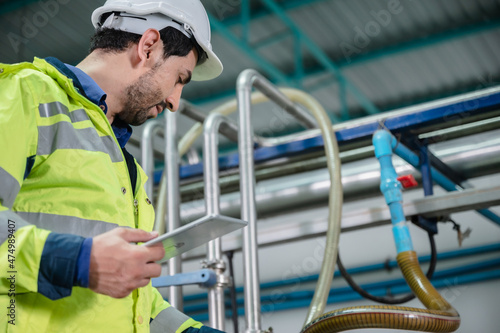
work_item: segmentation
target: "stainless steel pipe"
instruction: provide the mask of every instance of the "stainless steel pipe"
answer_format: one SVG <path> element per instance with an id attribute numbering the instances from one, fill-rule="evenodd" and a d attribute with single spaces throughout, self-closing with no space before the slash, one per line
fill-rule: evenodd
<path id="1" fill-rule="evenodd" d="M 165 118 L 165 139 L 166 143 L 165 156 L 165 164 L 167 187 L 167 231 L 171 231 L 176 229 L 181 226 L 180 219 L 180 201 L 179 178 L 179 170 L 180 160 L 178 152 L 177 139 L 177 113 L 168 111 L 167 110 Z M 182 312 L 183 306 L 182 286 L 171 286 L 169 289 L 169 299 L 170 304 Z M 181 257 L 177 256 L 168 261 L 168 269 L 169 275 L 174 275 L 181 272 Z"/>
<path id="2" fill-rule="evenodd" d="M 241 219 L 248 222 L 248 226 L 244 228 L 243 233 L 244 288 L 245 304 L 246 333 L 258 333 L 263 332 L 261 329 L 260 296 L 259 274 L 257 244 L 257 215 L 255 197 L 254 147 L 253 142 L 254 135 L 250 116 L 252 87 L 256 88 L 271 100 L 279 105 L 308 127 L 316 127 L 316 122 L 304 109 L 293 103 L 282 93 L 261 75 L 254 70 L 248 69 L 239 74 L 237 81 L 237 98 L 239 114 L 239 134 L 238 147 L 240 163 Z"/>
<path id="3" fill-rule="evenodd" d="M 163 132 L 164 127 L 160 120 L 155 120 L 146 123 L 142 134 L 141 143 L 141 158 L 142 166 L 145 171 L 146 175 L 148 176 L 148 180 L 145 185 L 145 189 L 148 196 L 151 200 L 153 199 L 154 177 L 154 161 L 153 154 L 154 156 L 153 145 L 153 139 L 158 133 Z"/>
<path id="4" fill-rule="evenodd" d="M 477 100 L 488 96 L 500 92 L 500 86 L 497 86 L 460 95 L 420 104 L 374 115 L 333 125 L 333 131 L 362 126 L 377 121 L 382 121 L 386 119 L 401 116 L 412 114 L 453 104 L 462 104 L 473 103 Z M 256 137 L 255 140 L 262 146 L 272 146 L 289 142 L 307 139 L 308 138 L 317 137 L 320 133 L 319 129 L 311 129 L 302 132 L 275 138 L 268 138 Z M 452 133 L 447 130 L 437 131 L 443 134 L 435 134 L 451 138 L 468 134 L 467 131 L 478 132 L 472 123 L 472 127 L 467 125 L 457 126 L 457 130 L 452 129 Z M 479 122 L 482 130 L 489 129 L 494 129 L 500 127 L 498 116 L 490 122 L 483 123 Z M 190 104 L 186 102 L 186 107 L 180 106 L 186 109 L 185 114 L 198 122 L 202 117 L 193 116 L 189 111 L 192 109 Z M 153 173 L 153 167 L 149 168 L 149 166 L 143 165 L 144 170 L 150 179 L 152 185 Z M 152 154 L 152 149 L 142 150 L 143 155 L 142 160 L 146 162 L 145 154 Z M 468 118 L 460 118 L 457 123 L 466 123 Z M 146 147 L 149 144 L 145 141 L 143 133 L 142 143 L 142 147 Z M 146 125 L 145 131 L 150 123 L 149 121 Z M 449 123 L 453 126 L 458 125 L 451 122 Z M 424 136 L 427 137 L 433 135 L 431 134 Z M 289 110 L 289 107 L 284 110 Z M 233 131 L 233 137 L 235 136 Z"/>
<path id="5" fill-rule="evenodd" d="M 300 123 L 309 129 L 317 128 L 316 120 L 314 118 L 306 109 L 299 104 L 293 102 L 286 96 L 268 81 L 266 80 L 259 74 L 253 82 L 253 86 L 295 118 Z"/>
<path id="6" fill-rule="evenodd" d="M 260 181 L 256 188 L 256 208 L 260 217 L 284 212 L 314 204 L 326 204 L 328 199 L 328 189 L 330 184 L 326 168 L 297 174 Z M 468 178 L 472 178 L 491 174 L 500 171 L 500 131 L 496 131 L 436 144 L 432 152 L 456 171 Z M 379 197 L 379 169 L 377 160 L 373 158 L 342 164 L 342 179 L 345 201 L 374 195 Z M 220 201 L 221 213 L 229 216 L 238 217 L 241 201 L 238 193 L 222 194 Z M 204 212 L 204 201 L 197 200 L 181 204 L 181 217 L 183 221 L 193 220 L 202 216 Z M 420 173 L 400 159 L 395 158 L 394 162 L 398 172 L 413 174 L 418 181 Z"/>
<path id="7" fill-rule="evenodd" d="M 253 83 L 257 79 L 258 75 L 255 71 L 247 70 L 239 75 L 237 81 L 237 97 L 239 113 L 239 127 L 240 125 L 238 145 L 240 164 L 241 219 L 248 222 L 248 226 L 243 229 L 244 302 L 245 306 L 246 333 L 261 333 L 261 314 L 259 270 L 258 264 L 257 239 L 257 217 L 255 199 L 255 189 L 253 131 L 250 114 L 251 103 L 250 98 Z"/>
<path id="8" fill-rule="evenodd" d="M 212 114 L 205 119 L 204 128 L 204 152 L 203 157 L 204 175 L 206 215 L 217 215 L 220 213 L 219 200 L 220 194 L 219 181 L 218 146 L 218 132 L 219 128 L 223 123 L 228 121 L 224 116 L 217 114 Z M 225 330 L 225 315 L 224 288 L 220 281 L 219 277 L 224 273 L 225 266 L 222 257 L 221 239 L 218 238 L 209 242 L 207 246 L 207 266 L 211 268 L 216 272 L 218 278 L 217 284 L 208 289 L 209 317 L 210 326 L 223 331 Z"/>
<path id="9" fill-rule="evenodd" d="M 181 100 L 180 113 L 188 117 L 193 120 L 203 124 L 206 118 L 205 114 L 201 113 L 194 105 L 190 103 L 185 100 Z M 238 129 L 236 125 L 229 121 L 227 121 L 222 123 L 219 127 L 219 132 L 230 140 L 236 142 L 238 137 L 237 133 Z"/>
<path id="10" fill-rule="evenodd" d="M 335 132 L 345 129 L 359 127 L 376 122 L 382 122 L 387 119 L 419 113 L 425 111 L 444 107 L 450 105 L 457 104 L 460 108 L 460 104 L 465 105 L 474 105 L 479 100 L 487 97 L 493 94 L 500 93 L 500 86 L 489 88 L 437 100 L 402 108 L 387 112 L 372 115 L 361 118 L 343 122 L 332 125 Z M 273 138 L 264 138 L 266 139 L 258 142 L 264 146 L 273 146 L 285 143 L 316 137 L 320 134 L 320 130 L 316 128 L 309 130 L 284 136 Z M 469 119 L 474 119 L 474 117 L 463 117 L 455 116 L 448 122 L 442 125 L 446 127 L 452 127 L 466 123 L 468 123 Z M 498 120 L 495 126 L 498 129 Z M 498 112 L 494 113 L 498 116 Z"/>

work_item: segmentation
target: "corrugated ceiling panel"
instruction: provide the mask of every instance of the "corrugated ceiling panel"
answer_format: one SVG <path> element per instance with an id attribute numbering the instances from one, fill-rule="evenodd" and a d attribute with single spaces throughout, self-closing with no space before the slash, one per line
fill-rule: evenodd
<path id="1" fill-rule="evenodd" d="M 458 91 L 471 89 L 500 81 L 500 27 L 490 28 L 482 32 L 468 32 L 479 24 L 500 22 L 500 0 L 422 0 L 418 1 L 402 0 L 397 12 L 387 16 L 389 0 L 317 0 L 302 6 L 297 0 L 287 14 L 303 32 L 335 62 L 343 65 L 342 71 L 366 96 L 382 109 Z M 8 33 L 22 34 L 23 25 L 41 10 L 40 3 L 36 2 L 22 9 L 3 15 L 0 21 L 0 61 L 9 62 L 31 60 L 33 56 L 44 56 L 53 55 L 66 62 L 75 63 L 86 56 L 89 44 L 89 38 L 93 31 L 90 21 L 90 13 L 105 0 L 78 1 L 74 0 L 65 5 L 61 5 L 50 21 L 39 27 L 37 34 L 25 43 L 21 43 L 22 49 L 16 54 L 8 37 Z M 190 84 L 185 90 L 185 97 L 195 100 L 221 95 L 234 89 L 237 75 L 245 68 L 261 69 L 260 64 L 215 32 L 212 41 L 213 47 L 224 63 L 225 70 L 221 77 L 213 81 Z M 304 47 L 303 52 L 306 70 L 316 74 L 304 79 L 304 87 L 317 86 L 312 92 L 327 109 L 339 114 L 340 106 L 337 85 L 330 74 L 326 72 Z M 270 43 L 256 50 L 263 59 L 284 72 L 293 73 L 295 69 L 293 39 L 288 37 Z M 288 28 L 274 15 L 262 15 L 251 21 L 250 44 L 255 45 L 282 35 Z M 440 40 L 430 45 L 410 48 L 401 52 L 383 54 L 376 58 L 350 66 L 346 61 L 346 45 L 351 46 L 351 57 L 386 51 L 403 43 L 423 42 L 434 35 L 453 31 L 463 31 L 453 38 Z M 216 19 L 230 19 L 230 15 L 239 15 L 239 2 L 228 0 L 214 1 L 202 0 Z M 359 104 L 350 94 L 347 101 L 354 114 L 360 109 Z M 251 1 L 253 14 L 264 11 L 259 1 Z M 234 23 L 229 29 L 239 38 L 242 27 Z M 261 113 L 256 121 L 266 123 L 266 116 Z M 210 106 L 218 104 L 221 100 L 211 101 Z M 281 7 L 292 3 L 279 1 Z"/>

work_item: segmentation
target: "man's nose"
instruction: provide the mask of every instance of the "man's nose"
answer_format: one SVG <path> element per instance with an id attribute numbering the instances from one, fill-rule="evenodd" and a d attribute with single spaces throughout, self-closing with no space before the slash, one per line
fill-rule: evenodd
<path id="1" fill-rule="evenodd" d="M 167 99 L 166 101 L 167 107 L 170 111 L 174 112 L 178 110 L 179 105 L 182 92 L 182 86 L 178 86 Z"/>

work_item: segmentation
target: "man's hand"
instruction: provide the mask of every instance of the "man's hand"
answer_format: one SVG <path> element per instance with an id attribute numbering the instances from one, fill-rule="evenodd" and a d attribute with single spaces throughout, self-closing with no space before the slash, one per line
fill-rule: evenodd
<path id="1" fill-rule="evenodd" d="M 164 249 L 161 242 L 154 246 L 148 247 L 140 246 L 130 243 L 143 242 L 148 241 L 158 236 L 157 232 L 149 233 L 139 229 L 117 228 L 113 230 L 97 236 L 93 239 L 93 243 L 91 251 L 89 274 L 89 288 L 95 292 L 117 298 L 123 298 L 130 294 L 133 290 L 147 285 L 152 277 L 158 277 L 161 273 L 161 266 L 154 262 L 163 258 L 165 253 Z"/>

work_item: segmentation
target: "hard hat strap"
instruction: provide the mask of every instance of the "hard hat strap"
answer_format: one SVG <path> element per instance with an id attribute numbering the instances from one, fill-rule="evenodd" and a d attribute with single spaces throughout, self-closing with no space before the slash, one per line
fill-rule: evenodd
<path id="1" fill-rule="evenodd" d="M 126 14 L 128 13 L 113 12 L 103 23 L 99 24 L 99 29 L 106 28 L 113 29 L 142 35 L 147 30 L 151 28 L 155 29 L 159 31 L 167 27 L 172 27 L 181 32 L 187 37 L 190 38 L 194 36 L 189 25 L 180 23 L 167 16 L 160 14 L 138 15 Z"/>

